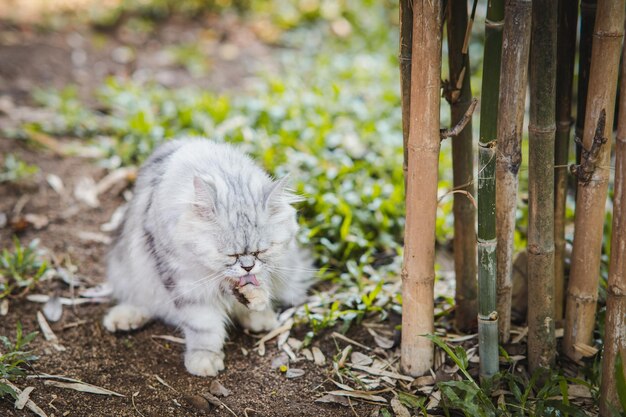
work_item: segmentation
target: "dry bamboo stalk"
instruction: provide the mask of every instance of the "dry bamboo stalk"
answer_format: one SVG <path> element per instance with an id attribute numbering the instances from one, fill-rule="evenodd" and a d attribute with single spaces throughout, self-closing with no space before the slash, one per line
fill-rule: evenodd
<path id="1" fill-rule="evenodd" d="M 579 176 L 576 206 L 575 230 L 570 279 L 567 294 L 565 331 L 563 345 L 565 354 L 576 361 L 582 356 L 575 348 L 575 344 L 591 344 L 592 334 L 595 322 L 595 315 L 598 287 L 604 215 L 610 169 L 610 139 L 612 131 L 617 79 L 624 26 L 624 0 L 599 0 L 593 39 L 591 65 L 583 138 L 583 148 L 591 151 L 593 142 L 598 142 L 596 126 L 604 125 L 600 135 L 607 140 L 604 145 L 600 145 L 596 164 L 589 181 L 583 181 Z M 595 154 L 583 152 L 580 166 L 584 168 Z M 604 124 L 602 118 L 603 114 L 607 116 Z"/>
<path id="2" fill-rule="evenodd" d="M 437 191 L 438 161 L 440 145 L 440 116 L 441 40 L 442 8 L 441 0 L 421 0 L 413 2 L 413 36 L 411 82 L 410 131 L 408 142 L 408 165 L 404 261 L 402 274 L 403 288 L 403 301 L 401 363 L 403 372 L 416 377 L 429 371 L 433 362 L 433 343 L 422 335 L 434 332 L 434 303 L 433 299 L 434 277 L 435 225 L 437 202 Z"/>
<path id="3" fill-rule="evenodd" d="M 555 264 L 555 320 L 562 320 L 564 311 L 565 267 L 565 220 L 568 172 L 567 170 L 570 132 L 572 123 L 571 110 L 572 90 L 575 56 L 578 0 L 559 0 L 559 16 L 557 50 L 556 108 L 557 128 L 555 148 L 555 195 L 554 218 Z"/>
<path id="4" fill-rule="evenodd" d="M 506 6 L 500 84 L 508 87 L 500 91 L 499 104 L 498 135 L 496 170 L 496 207 L 498 248 L 497 253 L 497 308 L 499 319 L 499 331 L 501 342 L 506 343 L 510 337 L 510 331 L 513 258 L 513 241 L 515 226 L 515 217 L 517 205 L 518 173 L 521 163 L 521 144 L 527 83 L 527 71 L 529 58 L 532 0 L 508 0 Z"/>
<path id="5" fill-rule="evenodd" d="M 600 409 L 600 416 L 612 416 L 611 407 L 620 408 L 617 393 L 614 369 L 616 355 L 621 351 L 623 360 L 626 359 L 626 200 L 626 82 L 621 83 L 618 127 L 616 141 L 614 195 L 611 246 L 611 254 L 609 270 L 605 324 L 604 353 L 603 351 Z M 622 80 L 626 80 L 626 60 L 623 60 L 621 70 Z M 626 373 L 626 368 L 621 371 Z M 626 43 L 624 47 L 626 52 Z"/>
<path id="6" fill-rule="evenodd" d="M 556 346 L 554 312 L 554 152 L 556 127 L 555 123 L 557 23 L 558 3 L 551 0 L 533 0 L 530 69 L 529 178 L 528 272 L 528 350 L 529 366 L 531 373 L 540 368 L 549 368 L 554 362 Z"/>
<path id="7" fill-rule="evenodd" d="M 580 10 L 581 14 L 581 23 L 579 49 L 577 96 L 577 110 L 575 126 L 576 158 L 576 163 L 580 164 L 580 156 L 586 110 L 587 96 L 591 58 L 591 51 L 593 36 L 593 31 L 595 22 L 597 6 L 597 0 L 581 0 Z"/>
<path id="8" fill-rule="evenodd" d="M 455 323 L 457 328 L 463 331 L 471 331 L 477 327 L 477 293 L 476 276 L 477 272 L 476 259 L 477 254 L 476 243 L 476 211 L 471 199 L 460 193 L 455 193 L 453 206 L 454 218 L 454 249 L 456 284 L 456 292 Z M 452 125 L 463 119 L 472 101 L 469 70 L 469 56 L 464 51 L 466 32 L 468 21 L 466 0 L 453 0 L 448 4 L 447 29 L 449 66 L 450 72 L 448 100 L 450 104 Z M 472 195 L 474 194 L 472 125 L 471 120 L 452 142 L 453 174 L 453 182 L 455 189 L 464 191 Z"/>
<path id="9" fill-rule="evenodd" d="M 408 155 L 408 149 L 407 145 L 409 133 L 410 115 L 411 72 L 412 23 L 413 19 L 412 8 L 412 0 L 400 0 L 399 12 L 400 14 L 400 46 L 399 59 L 400 71 L 402 111 L 403 146 L 404 152 L 403 169 L 406 186 Z"/>

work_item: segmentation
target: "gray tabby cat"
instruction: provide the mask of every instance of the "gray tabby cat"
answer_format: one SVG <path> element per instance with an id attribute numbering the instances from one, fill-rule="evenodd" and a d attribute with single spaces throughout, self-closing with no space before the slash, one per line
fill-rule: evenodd
<path id="1" fill-rule="evenodd" d="M 214 143 L 206 139 L 197 138 L 171 141 L 158 148 L 142 167 L 135 186 L 135 191 L 118 238 L 109 254 L 107 275 L 119 304 L 112 308 L 104 318 L 104 326 L 111 332 L 137 329 L 155 317 L 182 328 L 186 342 L 185 365 L 190 373 L 202 376 L 214 376 L 224 368 L 223 344 L 226 336 L 226 326 L 233 317 L 244 327 L 256 332 L 270 330 L 276 325 L 276 314 L 272 308 L 272 301 L 294 304 L 302 301 L 311 282 L 310 263 L 305 251 L 299 248 L 295 240 L 297 229 L 296 210 L 290 205 L 298 199 L 285 189 L 285 180 L 274 181 L 246 155 L 231 145 Z"/>

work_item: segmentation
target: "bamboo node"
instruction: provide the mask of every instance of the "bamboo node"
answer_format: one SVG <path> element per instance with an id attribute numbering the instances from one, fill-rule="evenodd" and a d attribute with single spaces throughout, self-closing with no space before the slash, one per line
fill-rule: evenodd
<path id="1" fill-rule="evenodd" d="M 580 184 L 585 185 L 591 181 L 599 161 L 600 151 L 603 145 L 607 143 L 608 138 L 604 136 L 604 131 L 606 123 L 606 110 L 602 109 L 599 116 L 596 128 L 590 149 L 586 149 L 577 136 L 575 136 L 575 142 L 581 146 L 581 165 L 570 165 L 570 172 L 578 178 Z"/>
<path id="2" fill-rule="evenodd" d="M 607 292 L 611 295 L 617 297 L 626 297 L 626 288 L 623 288 L 618 285 L 614 284 L 608 286 Z"/>
<path id="3" fill-rule="evenodd" d="M 496 21 L 498 22 L 494 21 L 487 19 L 485 21 L 485 27 L 488 28 L 498 30 L 502 30 L 504 26 L 504 20 Z"/>
<path id="4" fill-rule="evenodd" d="M 479 321 L 488 322 L 497 322 L 499 317 L 497 311 L 493 311 L 486 315 L 478 314 L 478 319 Z"/>
<path id="5" fill-rule="evenodd" d="M 568 291 L 568 298 L 570 298 L 574 301 L 579 304 L 595 304 L 597 301 L 597 295 L 588 295 L 576 294 L 570 291 Z"/>

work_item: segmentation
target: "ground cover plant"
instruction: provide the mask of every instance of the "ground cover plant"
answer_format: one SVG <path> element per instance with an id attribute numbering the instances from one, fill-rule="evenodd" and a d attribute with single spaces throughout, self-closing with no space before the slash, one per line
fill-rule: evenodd
<path id="1" fill-rule="evenodd" d="M 17 152 L 6 171 L 12 184 L 40 169 L 39 188 L 19 210 L 19 197 L 30 192 L 1 189 L 6 198 L 0 208 L 10 218 L 0 230 L 3 252 L 0 273 L 13 278 L 3 291 L 30 297 L 26 300 L 11 302 L 0 326 L 2 335 L 17 327 L 17 316 L 27 316 L 23 326 L 33 330 L 43 323 L 35 314 L 41 306 L 57 338 L 37 344 L 38 374 L 55 374 L 76 380 L 82 390 L 62 386 L 63 380 L 33 381 L 32 399 L 48 413 L 70 411 L 80 415 L 86 396 L 93 400 L 89 415 L 106 415 L 112 408 L 122 415 L 203 415 L 211 412 L 220 415 L 588 415 L 596 413 L 599 378 L 597 360 L 590 359 L 582 369 L 565 361 L 548 376 L 526 371 L 525 326 L 513 327 L 512 342 L 500 347 L 500 371 L 491 390 L 479 385 L 475 334 L 461 335 L 453 326 L 454 297 L 449 249 L 453 231 L 450 140 L 444 141 L 439 166 L 439 197 L 437 223 L 438 263 L 435 341 L 439 348 L 432 374 L 416 379 L 398 373 L 399 318 L 403 307 L 400 286 L 404 222 L 403 154 L 398 61 L 397 4 L 371 1 L 175 2 L 157 0 L 149 2 L 123 2 L 117 7 L 80 15 L 78 30 L 65 33 L 72 53 L 117 62 L 100 76 L 81 83 L 72 76 L 53 88 L 45 82 L 29 86 L 26 99 L 15 95 L 11 106 L 3 105 L 2 152 Z M 158 323 L 143 332 L 118 337 L 103 334 L 99 323 L 108 294 L 96 290 L 103 277 L 103 259 L 117 207 L 123 205 L 137 168 L 157 145 L 175 137 L 199 135 L 240 145 L 277 178 L 289 174 L 295 191 L 305 198 L 299 205 L 300 241 L 313 252 L 319 281 L 307 305 L 285 312 L 278 332 L 268 339 L 239 334 L 233 337 L 230 369 L 215 381 L 232 394 L 187 376 L 177 366 L 180 351 L 174 331 Z M 47 277 L 35 287 L 48 265 L 35 261 L 33 249 L 20 243 L 41 235 L 43 245 L 55 255 Z M 475 30 L 470 47 L 474 96 L 481 77 L 482 34 Z M 517 211 L 516 249 L 525 247 L 527 208 L 523 204 Z M 219 74 L 233 62 L 247 70 L 241 80 L 222 82 Z M 42 226 L 26 221 L 20 229 L 12 219 L 25 217 L 22 213 L 45 213 L 50 224 Z M 8 395 L 0 402 L 0 408 L 13 416 L 14 393 L 0 385 Z M 246 49 L 251 37 L 268 49 L 258 56 Z M 151 37 L 159 38 L 159 53 L 147 53 Z M 25 343 L 19 341 L 4 348 L 7 352 L 21 351 Z M 86 358 L 84 366 L 68 364 L 74 354 Z M 250 394 L 238 390 L 250 377 Z M 170 363 L 162 364 L 157 358 L 173 354 Z M 521 166 L 520 181 L 524 185 L 527 167 Z M 446 110 L 442 112 L 443 125 L 449 124 Z M 227 21 L 234 26 L 226 29 L 218 23 Z M 14 360 L 33 359 L 19 353 Z M 279 402 L 273 408 L 263 397 Z M 485 9 L 480 7 L 477 16 L 484 19 Z M 21 236 L 10 250 L 15 233 Z M 254 57 L 246 67 L 246 54 Z"/>

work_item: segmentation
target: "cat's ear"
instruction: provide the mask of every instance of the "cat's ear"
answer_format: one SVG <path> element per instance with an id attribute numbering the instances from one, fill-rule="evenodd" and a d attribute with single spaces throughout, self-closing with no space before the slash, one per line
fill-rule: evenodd
<path id="1" fill-rule="evenodd" d="M 284 198 L 287 188 L 289 184 L 289 175 L 287 175 L 278 180 L 273 182 L 264 188 L 264 209 L 269 209 L 272 214 L 274 214 L 280 210 L 280 205 L 285 202 Z"/>
<path id="2" fill-rule="evenodd" d="M 214 216 L 216 212 L 216 205 L 215 203 L 217 195 L 217 191 L 214 183 L 212 179 L 204 177 L 194 176 L 193 180 L 194 192 L 194 201 L 193 203 L 194 211 L 201 216 L 206 218 L 210 218 Z"/>

